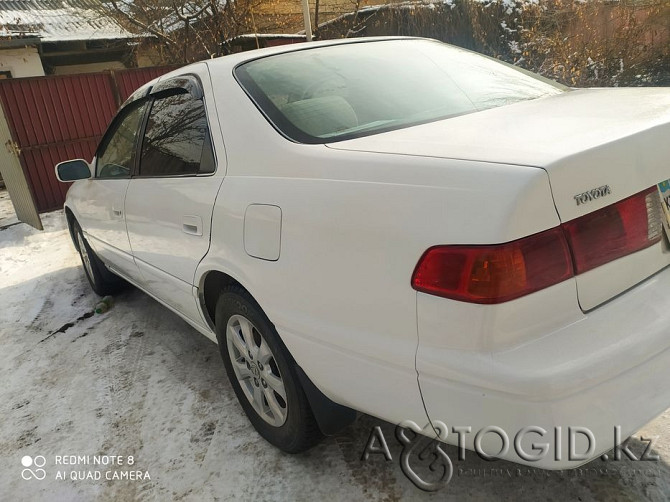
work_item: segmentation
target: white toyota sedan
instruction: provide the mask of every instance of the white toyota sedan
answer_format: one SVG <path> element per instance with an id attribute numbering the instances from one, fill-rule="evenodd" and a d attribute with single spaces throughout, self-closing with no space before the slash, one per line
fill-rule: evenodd
<path id="1" fill-rule="evenodd" d="M 103 296 L 131 282 L 218 343 L 228 377 L 249 420 L 266 440 L 287 452 L 301 452 L 352 421 L 360 411 L 393 423 L 411 421 L 442 440 L 518 462 L 551 469 L 573 467 L 607 451 L 670 406 L 670 252 L 667 209 L 670 205 L 670 89 L 571 89 L 507 64 L 430 39 L 376 38 L 292 45 L 237 54 L 186 66 L 142 86 L 121 106 L 90 163 L 77 159 L 56 166 L 60 181 L 73 181 L 65 205 L 68 224 L 93 290 Z M 513 449 L 500 432 L 516 442 Z"/>

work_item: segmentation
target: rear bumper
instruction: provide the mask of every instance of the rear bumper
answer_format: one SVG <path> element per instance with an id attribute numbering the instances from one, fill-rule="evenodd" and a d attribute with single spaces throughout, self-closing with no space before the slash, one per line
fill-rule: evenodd
<path id="1" fill-rule="evenodd" d="M 470 425 L 472 432 L 465 435 L 465 446 L 473 450 L 475 433 L 489 426 L 499 426 L 509 438 L 509 450 L 502 458 L 540 468 L 557 469 L 576 467 L 588 460 L 577 455 L 570 459 L 568 427 L 584 427 L 593 434 L 593 450 L 588 459 L 597 457 L 615 446 L 615 427 L 620 426 L 620 440 L 624 439 L 670 406 L 670 267 L 666 269 L 606 304 L 586 314 L 577 315 L 562 327 L 535 337 L 523 336 L 517 344 L 495 350 L 481 350 L 483 346 L 456 349 L 445 346 L 424 347 L 423 340 L 436 340 L 435 335 L 424 331 L 435 322 L 419 326 L 420 347 L 417 357 L 421 390 L 431 422 L 441 421 L 449 427 Z M 536 453 L 531 444 L 547 443 L 550 447 L 541 459 L 529 461 L 521 457 L 514 447 L 514 437 L 520 431 L 529 426 L 542 427 L 547 435 L 527 434 L 521 442 L 523 452 Z M 482 435 L 481 449 L 489 455 L 500 451 L 502 441 L 495 433 Z M 583 434 L 576 434 L 574 451 L 578 454 L 586 452 L 589 446 Z M 464 370 L 458 375 L 445 369 L 451 362 Z M 564 296 L 559 288 L 546 294 L 558 299 Z M 456 443 L 456 435 L 450 433 L 446 442 Z M 420 315 L 423 301 L 432 302 L 420 296 L 418 300 Z M 558 441 L 555 434 L 557 427 L 562 431 Z"/>

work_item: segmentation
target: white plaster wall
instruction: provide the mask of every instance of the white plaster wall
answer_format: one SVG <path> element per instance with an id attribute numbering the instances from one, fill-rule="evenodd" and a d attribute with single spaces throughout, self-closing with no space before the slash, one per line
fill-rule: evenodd
<path id="1" fill-rule="evenodd" d="M 10 71 L 13 78 L 36 76 L 43 76 L 45 75 L 37 48 L 33 47 L 20 47 L 22 48 L 0 49 L 0 71 Z"/>
<path id="2" fill-rule="evenodd" d="M 119 61 L 105 61 L 107 62 L 91 63 L 87 64 L 71 65 L 54 66 L 53 70 L 55 75 L 75 74 L 96 72 L 100 72 L 106 70 L 118 70 L 125 69 L 125 66 Z"/>

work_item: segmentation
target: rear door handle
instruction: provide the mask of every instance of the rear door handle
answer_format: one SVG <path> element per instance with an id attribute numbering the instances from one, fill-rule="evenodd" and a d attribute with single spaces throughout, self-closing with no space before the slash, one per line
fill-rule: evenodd
<path id="1" fill-rule="evenodd" d="M 123 213 L 124 212 L 120 209 L 116 209 L 113 205 L 112 207 L 112 211 L 113 215 L 114 216 L 118 218 L 122 217 Z"/>
<path id="2" fill-rule="evenodd" d="M 202 219 L 198 216 L 193 216 L 187 215 L 182 217 L 182 229 L 184 233 L 198 236 L 202 236 Z"/>

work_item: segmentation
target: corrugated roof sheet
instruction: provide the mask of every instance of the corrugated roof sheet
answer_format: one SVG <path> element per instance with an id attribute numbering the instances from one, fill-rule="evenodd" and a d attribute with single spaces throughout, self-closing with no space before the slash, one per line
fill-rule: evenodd
<path id="1" fill-rule="evenodd" d="M 123 28 L 112 19 L 102 13 L 101 2 L 93 0 L 0 0 L 0 37 L 27 36 L 39 36 L 43 42 L 134 38 L 135 36 Z"/>

